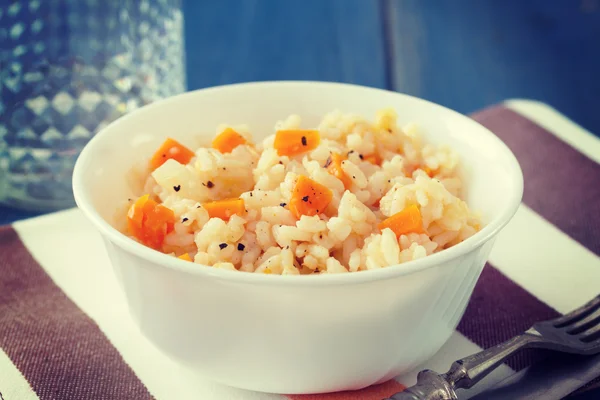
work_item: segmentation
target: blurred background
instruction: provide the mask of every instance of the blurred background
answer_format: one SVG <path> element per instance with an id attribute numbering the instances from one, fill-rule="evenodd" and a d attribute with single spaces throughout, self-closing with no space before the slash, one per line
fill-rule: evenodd
<path id="1" fill-rule="evenodd" d="M 184 7 L 188 87 L 194 89 L 220 84 L 255 80 L 302 79 L 339 81 L 390 89 L 425 98 L 466 114 L 509 98 L 528 98 L 546 102 L 597 135 L 600 130 L 600 0 L 508 0 L 498 1 L 452 0 L 425 1 L 420 0 L 185 0 Z"/>
<path id="2" fill-rule="evenodd" d="M 269 80 L 313 80 L 345 82 L 398 91 L 421 97 L 467 114 L 509 99 L 524 98 L 545 102 L 595 134 L 600 135 L 600 0 L 515 0 L 493 1 L 459 0 L 102 0 L 0 0 L 0 204 L 0 224 L 73 205 L 70 178 L 77 155 L 93 134 L 119 116 L 145 104 L 187 90 L 239 82 Z"/>

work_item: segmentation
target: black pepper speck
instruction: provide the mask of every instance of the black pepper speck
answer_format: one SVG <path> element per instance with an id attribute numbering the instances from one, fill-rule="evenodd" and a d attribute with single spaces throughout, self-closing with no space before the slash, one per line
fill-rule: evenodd
<path id="1" fill-rule="evenodd" d="M 182 220 L 182 222 L 184 222 L 188 221 L 188 218 L 186 217 L 185 216 Z"/>
<path id="2" fill-rule="evenodd" d="M 302 136 L 301 141 L 303 146 L 307 146 L 307 138 L 304 136 Z"/>
<path id="3" fill-rule="evenodd" d="M 303 198 L 302 196 L 302 201 L 305 202 L 307 202 L 309 200 L 309 196 L 304 196 Z"/>
<path id="4" fill-rule="evenodd" d="M 181 189 L 181 185 L 175 185 L 177 186 L 173 186 L 173 189 L 177 192 Z"/>
<path id="5" fill-rule="evenodd" d="M 227 243 L 221 243 L 220 245 L 219 243 L 219 248 L 222 249 L 226 248 L 228 246 Z"/>
<path id="6" fill-rule="evenodd" d="M 214 187 L 214 183 L 212 181 L 208 181 L 207 183 L 207 187 L 210 188 Z"/>
<path id="7" fill-rule="evenodd" d="M 250 193 L 250 197 L 253 197 L 253 193 L 251 191 Z"/>
<path id="8" fill-rule="evenodd" d="M 364 158 L 365 157 L 361 154 L 359 154 L 359 157 L 362 161 Z"/>
<path id="9" fill-rule="evenodd" d="M 282 207 L 285 207 L 287 204 L 284 202 L 280 203 L 281 208 Z"/>
<path id="10" fill-rule="evenodd" d="M 237 248 L 237 250 L 242 251 L 245 249 L 245 245 L 241 243 L 238 243 Z"/>

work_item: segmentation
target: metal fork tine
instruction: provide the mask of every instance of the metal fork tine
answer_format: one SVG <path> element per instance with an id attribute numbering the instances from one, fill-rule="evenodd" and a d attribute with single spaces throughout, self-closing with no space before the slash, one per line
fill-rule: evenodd
<path id="1" fill-rule="evenodd" d="M 598 324 L 584 332 L 581 336 L 581 341 L 585 343 L 590 343 L 596 341 L 599 346 L 600 344 L 600 321 L 598 321 Z"/>
<path id="2" fill-rule="evenodd" d="M 525 348 L 535 348 L 555 350 L 567 353 L 586 355 L 600 354 L 600 294 L 583 306 L 564 316 L 559 318 L 534 323 L 531 329 L 502 343 L 454 362 L 446 374 L 440 374 L 430 370 L 424 370 L 419 373 L 417 379 L 417 385 L 408 388 L 403 392 L 393 396 L 387 400 L 412 399 L 457 398 L 455 390 L 460 388 L 468 389 L 475 385 L 509 357 Z"/>
<path id="3" fill-rule="evenodd" d="M 600 323 L 600 306 L 596 310 L 582 319 L 571 324 L 566 326 L 567 328 L 567 333 L 572 334 L 578 334 L 595 325 Z"/>
<path id="4" fill-rule="evenodd" d="M 600 306 L 600 296 L 597 296 L 584 305 L 561 317 L 557 318 L 553 321 L 553 325 L 559 328 L 564 327 L 581 318 L 584 317 L 591 312 L 597 307 Z"/>

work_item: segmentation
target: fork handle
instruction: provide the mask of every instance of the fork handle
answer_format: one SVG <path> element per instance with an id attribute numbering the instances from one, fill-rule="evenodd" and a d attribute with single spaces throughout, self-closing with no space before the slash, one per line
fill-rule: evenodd
<path id="1" fill-rule="evenodd" d="M 499 366 L 509 357 L 519 350 L 529 347 L 541 340 L 540 336 L 527 333 L 523 333 L 495 346 L 488 348 L 470 356 L 455 361 L 448 372 L 443 376 L 454 388 L 468 389 L 480 381 Z"/>
<path id="2" fill-rule="evenodd" d="M 539 336 L 528 333 L 524 333 L 497 345 L 467 357 L 458 360 L 454 362 L 448 372 L 441 375 L 429 370 L 421 371 L 418 375 L 417 384 L 384 400 L 454 400 L 458 398 L 454 390 L 460 388 L 465 389 L 470 388 L 477 383 L 500 365 L 509 357 L 519 350 L 529 347 L 542 340 Z"/>

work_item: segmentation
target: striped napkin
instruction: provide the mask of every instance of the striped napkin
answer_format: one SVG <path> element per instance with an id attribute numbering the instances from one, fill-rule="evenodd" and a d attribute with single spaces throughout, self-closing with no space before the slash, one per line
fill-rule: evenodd
<path id="1" fill-rule="evenodd" d="M 383 384 L 359 391 L 319 395 L 290 396 L 256 393 L 225 387 L 209 381 L 192 378 L 172 360 L 161 353 L 142 336 L 128 315 L 125 299 L 112 272 L 99 235 L 78 210 L 69 210 L 15 223 L 0 229 L 0 395 L 4 400 L 55 399 L 155 399 L 343 400 L 352 399 L 379 400 L 415 383 L 416 371 Z M 473 117 L 495 132 L 514 151 L 522 166 L 525 178 L 524 202 L 513 220 L 501 233 L 457 330 L 440 352 L 422 367 L 444 372 L 454 360 L 505 340 L 529 327 L 533 322 L 557 316 L 582 304 L 600 292 L 600 141 L 544 104 L 526 101 L 510 101 L 477 113 Z M 470 397 L 549 355 L 537 352 L 524 352 L 500 367 L 472 391 L 463 393 L 463 398 Z"/>

